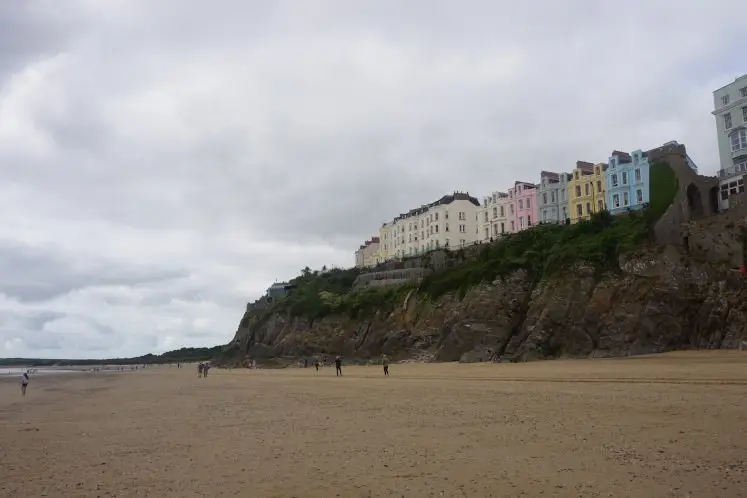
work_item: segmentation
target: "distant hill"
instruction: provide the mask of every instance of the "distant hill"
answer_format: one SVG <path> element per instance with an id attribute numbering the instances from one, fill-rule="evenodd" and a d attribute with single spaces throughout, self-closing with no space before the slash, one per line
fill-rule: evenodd
<path id="1" fill-rule="evenodd" d="M 127 358 L 85 359 L 51 359 L 29 358 L 0 358 L 0 366 L 34 366 L 38 367 L 51 366 L 92 365 L 106 364 L 115 365 L 146 364 L 157 364 L 166 363 L 206 361 L 218 356 L 223 350 L 223 345 L 209 348 L 205 347 L 199 348 L 183 348 L 158 355 L 148 354 L 142 356 Z"/>

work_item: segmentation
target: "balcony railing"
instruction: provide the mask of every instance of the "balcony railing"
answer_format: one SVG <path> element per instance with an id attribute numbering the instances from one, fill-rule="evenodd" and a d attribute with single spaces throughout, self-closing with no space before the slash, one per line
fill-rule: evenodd
<path id="1" fill-rule="evenodd" d="M 727 178 L 738 174 L 747 173 L 747 161 L 746 161 L 734 165 L 734 166 L 728 168 L 724 168 L 718 171 L 718 178 Z"/>

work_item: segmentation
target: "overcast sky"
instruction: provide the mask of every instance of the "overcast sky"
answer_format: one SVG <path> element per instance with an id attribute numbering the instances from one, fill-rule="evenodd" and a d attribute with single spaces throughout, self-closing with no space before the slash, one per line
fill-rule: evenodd
<path id="1" fill-rule="evenodd" d="M 703 173 L 713 174 L 718 166 L 711 92 L 747 71 L 744 1 L 557 0 L 553 1 L 321 0 L 0 0 L 0 356 L 109 357 L 228 343 L 248 301 L 257 298 L 273 280 L 292 278 L 303 266 L 353 265 L 353 250 L 386 219 L 459 188 L 479 197 L 509 186 L 514 180 L 537 181 L 539 170 L 569 171 L 577 160 L 604 161 L 612 149 L 650 148 L 672 139 L 685 143 Z"/>

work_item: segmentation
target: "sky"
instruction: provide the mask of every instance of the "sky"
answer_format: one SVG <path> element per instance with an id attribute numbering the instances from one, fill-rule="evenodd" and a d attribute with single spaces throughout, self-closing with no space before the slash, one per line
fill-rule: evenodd
<path id="1" fill-rule="evenodd" d="M 480 197 L 520 181 L 538 181 L 540 170 L 567 171 L 579 160 L 604 162 L 612 150 L 648 149 L 673 139 L 685 144 L 703 174 L 716 174 L 718 159 L 711 93 L 747 71 L 745 22 L 742 1 L 557 0 L 552 2 L 400 0 L 1 0 L 0 5 L 0 357 L 107 358 L 157 353 L 185 346 L 211 346 L 230 342 L 247 302 L 256 299 L 274 281 L 292 278 L 304 267 L 353 266 L 353 251 L 387 219 L 458 189 Z"/>

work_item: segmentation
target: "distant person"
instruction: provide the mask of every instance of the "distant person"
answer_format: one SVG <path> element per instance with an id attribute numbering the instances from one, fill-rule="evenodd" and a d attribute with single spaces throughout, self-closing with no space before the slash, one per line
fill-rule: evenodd
<path id="1" fill-rule="evenodd" d="M 314 365 L 317 372 L 319 369 L 319 360 L 315 360 Z"/>
<path id="2" fill-rule="evenodd" d="M 27 388 L 29 381 L 29 376 L 27 371 L 22 374 L 21 379 L 21 390 L 22 396 L 26 395 Z"/>
<path id="3" fill-rule="evenodd" d="M 201 363 L 199 363 L 198 366 L 198 376 L 200 379 L 203 375 L 204 365 Z"/>
<path id="4" fill-rule="evenodd" d="M 342 376 L 342 372 L 341 368 L 342 364 L 342 360 L 340 356 L 337 356 L 335 360 L 336 372 L 336 376 Z"/>
<path id="5" fill-rule="evenodd" d="M 386 355 L 382 355 L 382 362 L 384 374 L 386 376 L 390 375 L 389 374 L 389 361 L 387 356 Z"/>
<path id="6" fill-rule="evenodd" d="M 208 375 L 208 373 L 210 366 L 210 364 L 206 362 L 203 367 L 203 376 L 205 379 Z"/>

